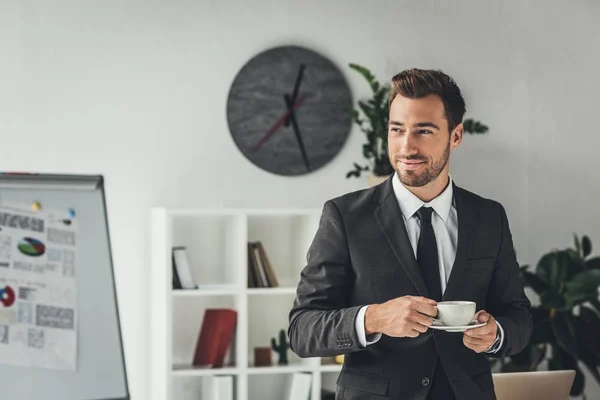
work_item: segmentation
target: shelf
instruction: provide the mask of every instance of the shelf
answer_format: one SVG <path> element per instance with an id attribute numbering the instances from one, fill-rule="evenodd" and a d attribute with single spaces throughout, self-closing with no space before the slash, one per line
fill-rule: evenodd
<path id="1" fill-rule="evenodd" d="M 210 368 L 196 367 L 192 365 L 186 364 L 177 364 L 173 366 L 172 375 L 177 376 L 197 376 L 220 375 L 236 375 L 240 373 L 240 369 L 235 367 Z"/>
<path id="2" fill-rule="evenodd" d="M 297 288 L 295 287 L 274 287 L 272 288 L 247 288 L 247 295 L 295 295 Z"/>
<path id="3" fill-rule="evenodd" d="M 306 254 L 319 226 L 321 209 L 202 209 L 198 208 L 180 209 L 152 208 L 151 299 L 152 303 L 150 368 L 153 388 L 150 400 L 195 400 L 202 399 L 202 390 L 208 379 L 217 375 L 234 375 L 234 397 L 238 400 L 279 400 L 285 397 L 290 384 L 289 380 L 297 373 L 311 374 L 311 398 L 319 400 L 322 379 L 334 379 L 341 365 L 322 365 L 319 359 L 302 359 L 292 352 L 288 352 L 289 365 L 279 366 L 277 353 L 272 352 L 272 365 L 260 367 L 254 364 L 256 347 L 269 348 L 273 337 L 279 342 L 279 334 L 289 326 L 289 314 L 303 269 L 306 265 Z M 224 366 L 220 368 L 198 367 L 191 365 L 202 326 L 205 310 L 216 308 L 234 309 L 238 312 L 234 339 L 227 351 Z M 278 285 L 274 287 L 248 287 L 248 245 L 252 242 L 261 242 Z M 177 246 L 186 247 L 192 276 L 199 287 L 195 289 L 173 289 L 172 249 Z"/>
<path id="4" fill-rule="evenodd" d="M 307 364 L 293 364 L 291 365 L 281 366 L 277 365 L 260 367 L 250 367 L 247 371 L 249 375 L 268 374 L 284 374 L 298 372 L 311 372 L 314 368 Z"/>
<path id="5" fill-rule="evenodd" d="M 325 364 L 327 365 L 323 365 L 319 366 L 319 371 L 324 372 L 340 372 L 342 368 L 342 365 L 340 364 Z"/>
<path id="6" fill-rule="evenodd" d="M 216 284 L 214 285 L 203 285 L 196 289 L 176 289 L 172 290 L 173 297 L 190 297 L 207 296 L 230 295 L 235 295 L 241 292 L 240 286 L 231 284 Z"/>

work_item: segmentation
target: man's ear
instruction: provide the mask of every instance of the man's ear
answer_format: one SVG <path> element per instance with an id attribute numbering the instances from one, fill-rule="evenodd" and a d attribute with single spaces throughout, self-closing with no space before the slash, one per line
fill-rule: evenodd
<path id="1" fill-rule="evenodd" d="M 456 126 L 451 135 L 450 141 L 452 149 L 456 149 L 460 144 L 462 141 L 464 131 L 464 127 L 462 123 L 461 123 Z"/>

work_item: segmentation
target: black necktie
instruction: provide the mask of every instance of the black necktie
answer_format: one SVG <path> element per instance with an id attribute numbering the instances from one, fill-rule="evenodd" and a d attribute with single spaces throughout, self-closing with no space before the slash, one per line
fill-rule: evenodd
<path id="1" fill-rule="evenodd" d="M 429 207 L 421 207 L 417 212 L 419 218 L 421 222 L 420 227 L 420 234 L 417 249 L 417 260 L 430 295 L 429 297 L 436 301 L 441 301 L 442 296 L 440 278 L 437 243 L 431 222 L 431 217 L 433 208 Z"/>

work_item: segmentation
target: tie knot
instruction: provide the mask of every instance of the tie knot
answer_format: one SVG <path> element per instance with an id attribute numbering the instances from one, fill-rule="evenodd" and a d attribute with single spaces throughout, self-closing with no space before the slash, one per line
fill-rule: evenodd
<path id="1" fill-rule="evenodd" d="M 417 212 L 418 216 L 422 222 L 423 221 L 431 222 L 431 216 L 433 211 L 433 207 L 428 207 L 422 206 Z"/>

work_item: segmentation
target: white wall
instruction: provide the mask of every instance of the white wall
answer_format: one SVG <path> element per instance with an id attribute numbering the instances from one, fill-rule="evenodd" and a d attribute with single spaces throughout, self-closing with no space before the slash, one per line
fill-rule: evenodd
<path id="1" fill-rule="evenodd" d="M 368 96 L 368 88 L 360 77 L 346 67 L 349 62 L 363 63 L 384 81 L 402 69 L 415 66 L 441 68 L 457 79 L 467 99 L 469 115 L 484 120 L 492 129 L 486 137 L 468 137 L 452 159 L 452 174 L 459 185 L 503 202 L 508 211 L 520 262 L 533 263 L 547 249 L 570 245 L 573 233 L 587 233 L 600 247 L 600 209 L 596 204 L 600 191 L 597 122 L 600 62 L 599 3 L 589 0 L 565 2 L 529 1 L 377 1 L 372 4 L 362 1 L 256 1 L 250 6 L 240 0 L 216 1 L 53 1 L 0 2 L 0 132 L 3 142 L 0 170 L 104 174 L 107 181 L 107 198 L 132 398 L 147 399 L 149 292 L 147 248 L 150 206 L 158 205 L 175 206 L 320 207 L 326 198 L 365 186 L 366 180 L 346 180 L 344 175 L 354 161 L 360 159 L 361 133 L 355 129 L 340 156 L 325 168 L 305 177 L 283 178 L 259 170 L 243 158 L 229 137 L 224 110 L 229 86 L 240 67 L 257 52 L 280 44 L 299 44 L 313 48 L 334 60 L 345 71 L 356 96 Z M 600 396 L 600 388 L 589 379 L 589 398 Z"/>

